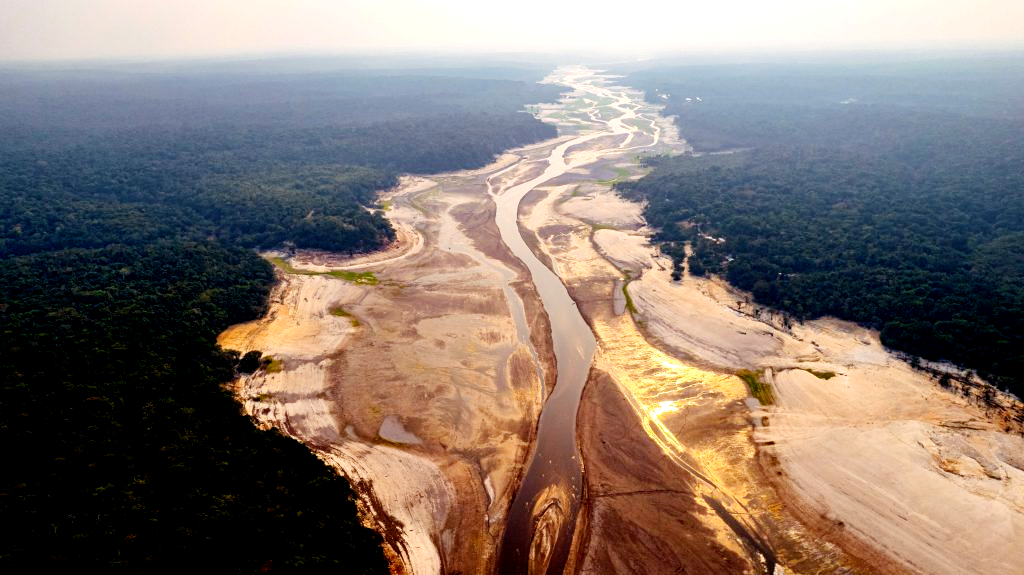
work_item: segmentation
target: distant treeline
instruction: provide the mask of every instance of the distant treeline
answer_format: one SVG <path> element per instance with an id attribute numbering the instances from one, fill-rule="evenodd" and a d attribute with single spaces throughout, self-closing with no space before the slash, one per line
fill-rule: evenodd
<path id="1" fill-rule="evenodd" d="M 144 572 L 196 569 L 249 573 L 262 570 L 388 572 L 377 534 L 358 525 L 349 485 L 300 444 L 275 432 L 258 431 L 221 385 L 232 378 L 239 358 L 218 349 L 215 336 L 230 324 L 260 317 L 273 281 L 272 269 L 252 249 L 292 245 L 353 253 L 378 248 L 394 236 L 386 220 L 371 206 L 375 191 L 395 184 L 399 172 L 432 172 L 480 166 L 504 149 L 555 135 L 553 129 L 520 112 L 522 105 L 555 98 L 557 90 L 524 82 L 447 77 L 322 74 L 167 74 L 150 70 L 138 72 L 0 72 L 0 276 L 0 341 L 7 361 L 0 398 L 0 440 L 11 449 L 0 484 L 0 513 L 16 530 L 0 542 L 0 565 L 13 573 L 51 564 Z"/>
<path id="2" fill-rule="evenodd" d="M 734 154 L 657 159 L 654 172 L 639 182 L 619 185 L 625 195 L 648 200 L 647 219 L 659 228 L 664 250 L 681 262 L 684 241 L 697 247 L 689 262 L 694 273 L 714 272 L 752 293 L 758 302 L 785 310 L 799 320 L 830 314 L 880 329 L 885 345 L 927 358 L 952 360 L 1019 394 L 1024 391 L 1024 142 L 1024 59 L 871 66 L 697 67 L 637 73 L 634 80 L 677 118 L 681 133 L 698 150 L 742 149 Z"/>
<path id="3" fill-rule="evenodd" d="M 288 77 L 280 79 L 196 76 L 173 80 L 145 75 L 132 82 L 118 75 L 113 78 L 0 73 L 0 83 L 14 94 L 0 104 L 1 129 L 0 154 L 0 256 L 71 247 L 99 247 L 122 239 L 145 240 L 187 233 L 191 239 L 215 237 L 252 247 L 273 247 L 289 240 L 298 246 L 356 252 L 376 248 L 394 237 L 385 219 L 366 210 L 376 191 L 393 185 L 399 172 L 430 173 L 483 165 L 503 150 L 554 136 L 555 129 L 522 112 L 524 104 L 557 97 L 557 89 L 519 82 L 449 78 L 395 77 Z"/>

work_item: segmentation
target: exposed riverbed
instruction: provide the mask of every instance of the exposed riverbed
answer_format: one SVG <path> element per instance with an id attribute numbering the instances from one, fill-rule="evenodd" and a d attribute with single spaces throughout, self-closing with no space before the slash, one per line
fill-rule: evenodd
<path id="1" fill-rule="evenodd" d="M 242 351 L 258 349 L 280 361 L 277 369 L 242 378 L 236 391 L 248 414 L 301 440 L 354 483 L 364 521 L 384 534 L 393 571 L 403 573 L 615 573 L 920 572 L 919 565 L 953 565 L 951 572 L 1012 572 L 1024 563 L 1018 547 L 986 546 L 979 534 L 929 529 L 929 522 L 948 521 L 943 508 L 965 515 L 996 512 L 1003 541 L 1023 532 L 1019 446 L 975 408 L 938 388 L 881 348 L 876 335 L 829 319 L 789 329 L 765 313 L 737 305 L 746 298 L 713 279 L 670 279 L 670 263 L 650 245 L 639 207 L 609 192 L 611 181 L 641 175 L 637 154 L 684 151 L 673 126 L 637 92 L 585 67 L 565 67 L 548 78 L 572 91 L 561 103 L 540 106 L 539 117 L 559 125 L 561 138 L 510 152 L 481 170 L 406 179 L 384 197 L 399 239 L 389 250 L 352 260 L 322 253 L 272 254 L 287 259 L 267 318 L 228 329 L 219 339 L 224 346 Z M 776 381 L 777 406 L 759 407 L 734 372 L 755 369 Z M 373 272 L 376 283 L 353 283 L 322 273 L 334 270 Z M 881 435 L 900 436 L 904 451 L 879 449 Z M 822 383 L 802 369 L 834 370 L 839 380 Z M 894 537 L 902 517 L 917 522 L 913 536 Z M 913 498 L 918 486 L 939 498 L 934 503 Z M 949 422 L 969 421 L 970 432 L 948 428 Z M 911 473 L 914 483 L 885 480 Z M 904 508 L 885 503 L 896 496 L 907 502 Z M 857 451 L 838 457 L 847 441 Z"/>
<path id="2" fill-rule="evenodd" d="M 501 549 L 500 568 L 501 573 L 561 573 L 568 555 L 582 491 L 582 476 L 575 422 L 582 390 L 589 374 L 596 345 L 594 336 L 560 278 L 534 254 L 523 238 L 519 225 L 519 208 L 524 197 L 539 187 L 597 160 L 607 151 L 618 152 L 633 140 L 635 128 L 626 125 L 624 119 L 637 118 L 637 109 L 641 107 L 626 90 L 605 87 L 602 78 L 585 69 L 568 69 L 554 80 L 574 89 L 574 98 L 585 101 L 607 99 L 608 120 L 595 118 L 591 129 L 556 146 L 548 156 L 537 162 L 544 169 L 539 175 L 521 183 L 498 177 L 489 180 L 490 190 L 497 207 L 496 220 L 503 242 L 527 267 L 550 321 L 557 369 L 557 380 L 541 414 L 535 449 L 509 514 Z M 583 149 L 586 144 L 604 138 L 604 147 Z M 655 137 L 637 147 L 649 147 L 658 143 Z"/>

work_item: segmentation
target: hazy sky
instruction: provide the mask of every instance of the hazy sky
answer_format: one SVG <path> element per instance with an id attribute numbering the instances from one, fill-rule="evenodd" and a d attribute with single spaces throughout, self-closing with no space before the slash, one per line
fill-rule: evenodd
<path id="1" fill-rule="evenodd" d="M 505 2 L 465 0 L 0 0 L 0 59 L 136 58 L 279 53 L 316 53 L 372 50 L 509 52 L 598 51 L 638 56 L 694 50 L 898 48 L 936 47 L 1024 47 L 1024 0 L 688 0 L 639 2 L 596 0 L 513 0 Z"/>

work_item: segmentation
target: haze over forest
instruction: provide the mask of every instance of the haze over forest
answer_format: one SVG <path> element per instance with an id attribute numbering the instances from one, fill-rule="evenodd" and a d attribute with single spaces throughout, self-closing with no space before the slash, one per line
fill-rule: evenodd
<path id="1" fill-rule="evenodd" d="M 302 0 L 290 1 L 256 0 L 158 0 L 139 2 L 131 0 L 6 0 L 0 4 L 0 60 L 198 58 L 232 55 L 374 53 L 541 54 L 555 52 L 637 58 L 697 52 L 931 49 L 1000 49 L 1021 47 L 1024 42 L 1024 3 L 1001 0 L 864 0 L 852 2 L 730 0 L 721 2 L 681 1 L 646 3 L 638 13 L 611 0 L 551 2 L 540 0 L 523 0 L 513 5 L 465 0 Z"/>

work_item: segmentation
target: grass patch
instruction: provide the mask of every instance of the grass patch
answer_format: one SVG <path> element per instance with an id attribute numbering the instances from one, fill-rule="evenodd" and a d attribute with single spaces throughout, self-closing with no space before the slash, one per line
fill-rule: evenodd
<path id="1" fill-rule="evenodd" d="M 820 379 L 824 380 L 828 380 L 836 376 L 836 372 L 826 371 L 817 371 L 809 369 L 804 370 L 808 372 Z"/>
<path id="2" fill-rule="evenodd" d="M 761 381 L 761 377 L 759 373 L 749 370 L 740 370 L 735 374 L 739 377 L 747 384 L 752 396 L 758 400 L 763 405 L 769 405 L 773 404 L 775 400 L 772 388 L 769 384 Z"/>
<path id="3" fill-rule="evenodd" d="M 613 169 L 617 175 L 614 178 L 606 180 L 598 180 L 597 183 L 604 185 L 613 185 L 622 181 L 626 180 L 630 175 L 630 171 L 628 169 L 617 167 Z"/>
<path id="4" fill-rule="evenodd" d="M 559 204 L 559 205 L 573 198 L 582 197 L 590 197 L 580 191 L 580 186 L 576 186 L 570 194 L 562 194 L 555 203 Z"/>
<path id="5" fill-rule="evenodd" d="M 337 270 L 326 272 L 320 272 L 296 269 L 282 257 L 273 257 L 269 259 L 273 264 L 289 274 L 302 275 L 326 275 L 361 285 L 378 285 L 380 282 L 373 272 L 358 272 Z"/>
<path id="6" fill-rule="evenodd" d="M 286 272 L 286 273 L 298 275 L 319 275 L 319 272 L 310 271 L 297 269 L 291 266 L 291 264 L 282 257 L 272 257 L 270 260 L 272 264 Z"/>
<path id="7" fill-rule="evenodd" d="M 380 203 L 380 209 L 385 212 L 390 211 L 393 207 L 393 205 L 391 201 L 385 201 Z"/>
<path id="8" fill-rule="evenodd" d="M 282 360 L 267 356 L 264 358 L 265 364 L 265 368 L 264 368 L 267 373 L 277 373 L 283 371 L 283 360 Z"/>
<path id="9" fill-rule="evenodd" d="M 326 272 L 326 275 L 339 278 L 347 281 L 361 285 L 375 285 L 379 284 L 379 279 L 371 272 L 358 272 L 337 270 L 335 271 Z"/>
<path id="10" fill-rule="evenodd" d="M 622 286 L 622 292 L 624 296 L 626 309 L 633 315 L 636 315 L 637 309 L 628 291 L 629 281 L 625 281 Z"/>
<path id="11" fill-rule="evenodd" d="M 350 313 L 340 307 L 334 307 L 329 310 L 332 315 L 339 317 L 345 317 L 349 319 L 352 326 L 355 327 L 359 327 L 360 323 L 358 319 L 356 318 Z"/>

